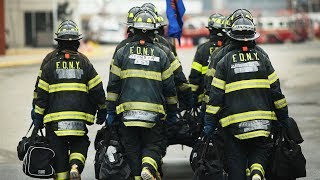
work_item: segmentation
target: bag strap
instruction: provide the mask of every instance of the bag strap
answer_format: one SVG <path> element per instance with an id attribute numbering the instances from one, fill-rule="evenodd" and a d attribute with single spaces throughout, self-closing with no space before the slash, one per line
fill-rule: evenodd
<path id="1" fill-rule="evenodd" d="M 207 153 L 208 148 L 210 140 L 210 138 L 205 138 L 205 142 L 203 150 L 200 158 L 203 159 L 204 159 L 204 158 Z"/>
<path id="2" fill-rule="evenodd" d="M 25 136 L 26 138 L 31 129 L 33 125 L 33 124 L 32 122 Z"/>

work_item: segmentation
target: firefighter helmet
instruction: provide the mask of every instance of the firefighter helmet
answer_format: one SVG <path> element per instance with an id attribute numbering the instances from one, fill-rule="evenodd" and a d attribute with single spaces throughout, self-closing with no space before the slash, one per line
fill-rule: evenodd
<path id="1" fill-rule="evenodd" d="M 140 7 L 136 6 L 137 7 L 133 7 L 128 11 L 127 20 L 127 24 L 128 26 L 132 26 L 134 18 L 134 17 L 141 9 Z"/>
<path id="2" fill-rule="evenodd" d="M 249 19 L 244 17 L 241 17 L 234 21 L 230 29 L 226 34 L 233 39 L 240 41 L 249 41 L 257 39 L 260 35 L 256 30 L 254 23 Z"/>
<path id="3" fill-rule="evenodd" d="M 65 20 L 60 24 L 56 33 L 54 33 L 58 36 L 54 39 L 56 40 L 60 40 L 71 41 L 78 40 L 82 39 L 81 34 L 79 34 L 79 29 L 76 23 L 71 20 Z"/>
<path id="4" fill-rule="evenodd" d="M 138 29 L 145 30 L 143 31 L 149 30 L 153 30 L 158 29 L 159 24 L 157 22 L 157 17 L 156 17 L 149 11 L 139 11 L 134 18 L 133 26 L 131 27 Z"/>
<path id="5" fill-rule="evenodd" d="M 225 16 L 221 15 L 223 14 L 216 13 L 211 15 L 210 15 L 208 20 L 208 24 L 207 28 L 211 30 L 211 29 L 215 29 L 220 30 L 222 29 L 224 24 Z"/>
<path id="6" fill-rule="evenodd" d="M 159 24 L 159 26 L 165 26 L 168 24 L 164 21 L 166 20 L 162 17 L 164 16 L 158 15 L 157 20 L 157 21 Z"/>
<path id="7" fill-rule="evenodd" d="M 158 15 L 158 13 L 157 9 L 155 5 L 151 3 L 146 3 L 142 5 L 141 8 L 149 10 L 153 12 Z"/>
<path id="8" fill-rule="evenodd" d="M 235 11 L 229 16 L 227 18 L 225 21 L 224 27 L 225 31 L 228 31 L 231 27 L 231 26 L 233 23 L 234 22 L 238 19 L 242 17 L 243 17 L 247 18 L 253 22 L 253 17 L 251 13 L 251 12 L 246 9 L 238 9 Z"/>

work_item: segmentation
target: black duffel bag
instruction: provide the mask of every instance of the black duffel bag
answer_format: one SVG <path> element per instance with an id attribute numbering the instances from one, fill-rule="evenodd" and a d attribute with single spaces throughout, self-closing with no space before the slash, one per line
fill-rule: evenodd
<path id="1" fill-rule="evenodd" d="M 285 130 L 282 130 L 275 139 L 275 143 L 271 154 L 271 161 L 269 169 L 269 174 L 267 174 L 267 179 L 278 180 L 292 180 L 296 178 L 305 177 L 306 177 L 306 160 L 302 152 L 300 145 L 296 143 L 296 141 L 289 139 Z"/>
<path id="2" fill-rule="evenodd" d="M 17 146 L 17 152 L 18 158 L 21 162 L 22 161 L 27 151 L 30 146 L 31 137 L 27 137 L 28 134 L 33 126 L 33 124 L 31 124 L 28 130 L 26 135 L 23 138 L 22 136 L 22 140 L 20 140 Z"/>
<path id="3" fill-rule="evenodd" d="M 35 178 L 46 179 L 51 178 L 53 177 L 55 172 L 51 164 L 52 164 L 52 160 L 55 155 L 54 151 L 50 148 L 48 141 L 43 135 L 42 131 L 40 130 L 41 135 L 39 137 L 38 133 L 38 129 L 34 128 L 31 136 L 29 139 L 29 146 L 23 159 L 23 172 L 28 176 Z"/>

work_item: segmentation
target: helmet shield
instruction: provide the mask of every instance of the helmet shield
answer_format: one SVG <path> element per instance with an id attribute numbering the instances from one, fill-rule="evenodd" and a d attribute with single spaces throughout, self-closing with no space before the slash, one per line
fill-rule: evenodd
<path id="1" fill-rule="evenodd" d="M 230 30 L 225 33 L 231 38 L 240 41 L 249 41 L 257 39 L 260 35 L 260 34 L 256 32 L 256 29 L 254 24 L 250 19 L 242 17 L 242 18 L 237 19 L 232 25 Z"/>

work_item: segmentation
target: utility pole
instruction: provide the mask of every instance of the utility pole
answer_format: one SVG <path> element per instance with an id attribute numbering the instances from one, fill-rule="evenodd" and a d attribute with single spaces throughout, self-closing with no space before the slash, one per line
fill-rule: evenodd
<path id="1" fill-rule="evenodd" d="M 5 41 L 5 25 L 4 21 L 5 23 L 4 10 L 5 10 L 4 5 L 4 0 L 0 0 L 0 55 L 4 55 L 5 53 L 5 47 L 6 49 L 5 44 L 6 44 Z"/>

